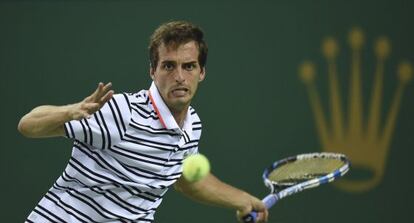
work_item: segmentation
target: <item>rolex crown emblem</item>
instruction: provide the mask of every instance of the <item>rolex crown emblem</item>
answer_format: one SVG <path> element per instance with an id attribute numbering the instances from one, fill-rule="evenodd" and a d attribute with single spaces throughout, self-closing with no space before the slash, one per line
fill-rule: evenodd
<path id="1" fill-rule="evenodd" d="M 404 90 L 412 77 L 412 65 L 406 61 L 400 62 L 396 70 L 398 81 L 394 94 L 389 105 L 383 105 L 383 96 L 385 68 L 385 63 L 391 52 L 391 43 L 386 37 L 378 37 L 374 44 L 374 52 L 376 61 L 372 85 L 369 98 L 363 98 L 363 87 L 361 75 L 367 75 L 362 72 L 362 55 L 365 37 L 361 29 L 353 28 L 348 36 L 351 53 L 350 69 L 338 69 L 337 63 L 339 51 L 339 45 L 335 39 L 331 37 L 326 38 L 322 44 L 322 52 L 327 62 L 328 86 L 328 97 L 329 103 L 328 110 L 330 115 L 326 116 L 323 104 L 315 83 L 316 71 L 314 63 L 307 61 L 299 66 L 299 76 L 306 85 L 319 139 L 324 151 L 343 153 L 347 155 L 351 161 L 353 168 L 352 172 L 359 171 L 368 172 L 367 176 L 362 178 L 346 178 L 334 184 L 341 189 L 351 192 L 363 192 L 371 189 L 379 184 L 383 178 L 390 147 Z M 349 85 L 347 105 L 343 104 L 340 87 L 339 73 L 349 72 Z"/>

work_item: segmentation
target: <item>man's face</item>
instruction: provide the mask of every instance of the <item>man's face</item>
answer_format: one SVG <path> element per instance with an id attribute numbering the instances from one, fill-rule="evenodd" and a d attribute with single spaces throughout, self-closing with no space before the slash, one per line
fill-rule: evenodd
<path id="1" fill-rule="evenodd" d="M 199 51 L 197 45 L 194 41 L 190 41 L 190 42 L 180 45 L 175 49 L 167 47 L 162 43 L 158 50 L 159 58 L 156 69 L 150 68 L 150 75 L 157 87 L 164 101 L 172 112 L 179 112 L 185 110 L 189 105 L 196 92 L 198 85 L 205 77 L 205 69 L 200 67 L 198 60 Z"/>

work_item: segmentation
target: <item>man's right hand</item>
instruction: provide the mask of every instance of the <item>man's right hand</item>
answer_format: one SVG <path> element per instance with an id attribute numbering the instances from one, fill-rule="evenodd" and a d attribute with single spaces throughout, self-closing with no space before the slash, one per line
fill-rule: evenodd
<path id="1" fill-rule="evenodd" d="M 97 89 L 91 95 L 87 97 L 82 101 L 78 103 L 71 105 L 70 104 L 69 113 L 70 115 L 72 120 L 79 120 L 85 118 L 87 118 L 94 113 L 103 107 L 105 103 L 109 101 L 112 97 L 114 93 L 114 91 L 109 89 L 112 87 L 112 83 L 108 82 L 105 86 L 103 83 L 99 83 Z"/>
<path id="2" fill-rule="evenodd" d="M 104 84 L 99 82 L 97 89 L 89 96 L 82 101 L 78 103 L 62 106 L 57 106 L 45 105 L 37 107 L 23 117 L 18 124 L 18 129 L 25 137 L 37 138 L 58 136 L 62 136 L 65 134 L 64 129 L 64 123 L 73 120 L 79 120 L 83 118 L 87 118 L 94 113 L 103 107 L 105 103 L 111 99 L 114 93 L 114 91 L 110 89 L 113 85 L 110 83 Z"/>

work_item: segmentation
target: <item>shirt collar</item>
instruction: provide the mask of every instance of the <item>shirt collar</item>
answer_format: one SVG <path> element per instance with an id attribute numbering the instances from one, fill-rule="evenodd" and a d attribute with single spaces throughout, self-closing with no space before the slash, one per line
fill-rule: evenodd
<path id="1" fill-rule="evenodd" d="M 169 109 L 162 98 L 154 82 L 153 81 L 149 90 L 149 96 L 154 109 L 158 116 L 160 121 L 164 128 L 169 129 L 176 130 L 180 130 L 180 128 Z M 187 134 L 191 135 L 192 131 L 192 127 L 191 116 L 190 108 L 188 108 L 186 116 L 184 120 L 183 128 L 187 133 Z"/>

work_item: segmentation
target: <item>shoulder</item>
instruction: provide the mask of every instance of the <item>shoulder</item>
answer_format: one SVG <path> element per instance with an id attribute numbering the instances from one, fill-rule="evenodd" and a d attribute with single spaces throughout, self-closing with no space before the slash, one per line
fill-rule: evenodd
<path id="1" fill-rule="evenodd" d="M 202 123 L 200 118 L 198 114 L 194 108 L 190 106 L 189 110 L 192 123 L 193 130 L 201 130 L 202 126 Z"/>
<path id="2" fill-rule="evenodd" d="M 131 93 L 125 92 L 114 94 L 112 99 L 116 101 L 117 102 L 122 102 L 128 105 L 129 107 L 134 104 L 141 104 L 146 102 L 149 97 L 148 98 L 147 90 L 142 90 L 140 91 L 135 93 Z"/>
<path id="3" fill-rule="evenodd" d="M 134 93 L 128 93 L 126 92 L 114 94 L 112 98 L 107 104 L 110 109 L 112 112 L 116 112 L 123 116 L 122 120 L 124 118 L 127 122 L 130 118 L 135 105 L 143 102 L 141 101 L 145 101 L 145 96 L 146 92 L 145 90 L 141 90 L 141 91 Z"/>
<path id="4" fill-rule="evenodd" d="M 148 90 L 141 90 L 141 91 L 134 93 L 125 93 L 129 101 L 129 107 L 131 114 L 132 122 L 147 125 L 157 125 L 157 123 L 159 123 L 158 119 L 159 119 L 151 103 L 149 96 Z"/>
<path id="5" fill-rule="evenodd" d="M 148 90 L 140 90 L 140 91 L 133 93 L 123 93 L 123 94 L 127 95 L 130 102 L 130 104 L 139 104 L 144 105 L 142 104 L 147 104 L 149 103 L 149 99 Z"/>
<path id="6" fill-rule="evenodd" d="M 129 94 L 130 104 L 133 110 L 137 111 L 142 114 L 149 114 L 154 112 L 153 109 L 149 95 L 148 90 L 142 90 L 140 91 L 135 93 Z"/>

